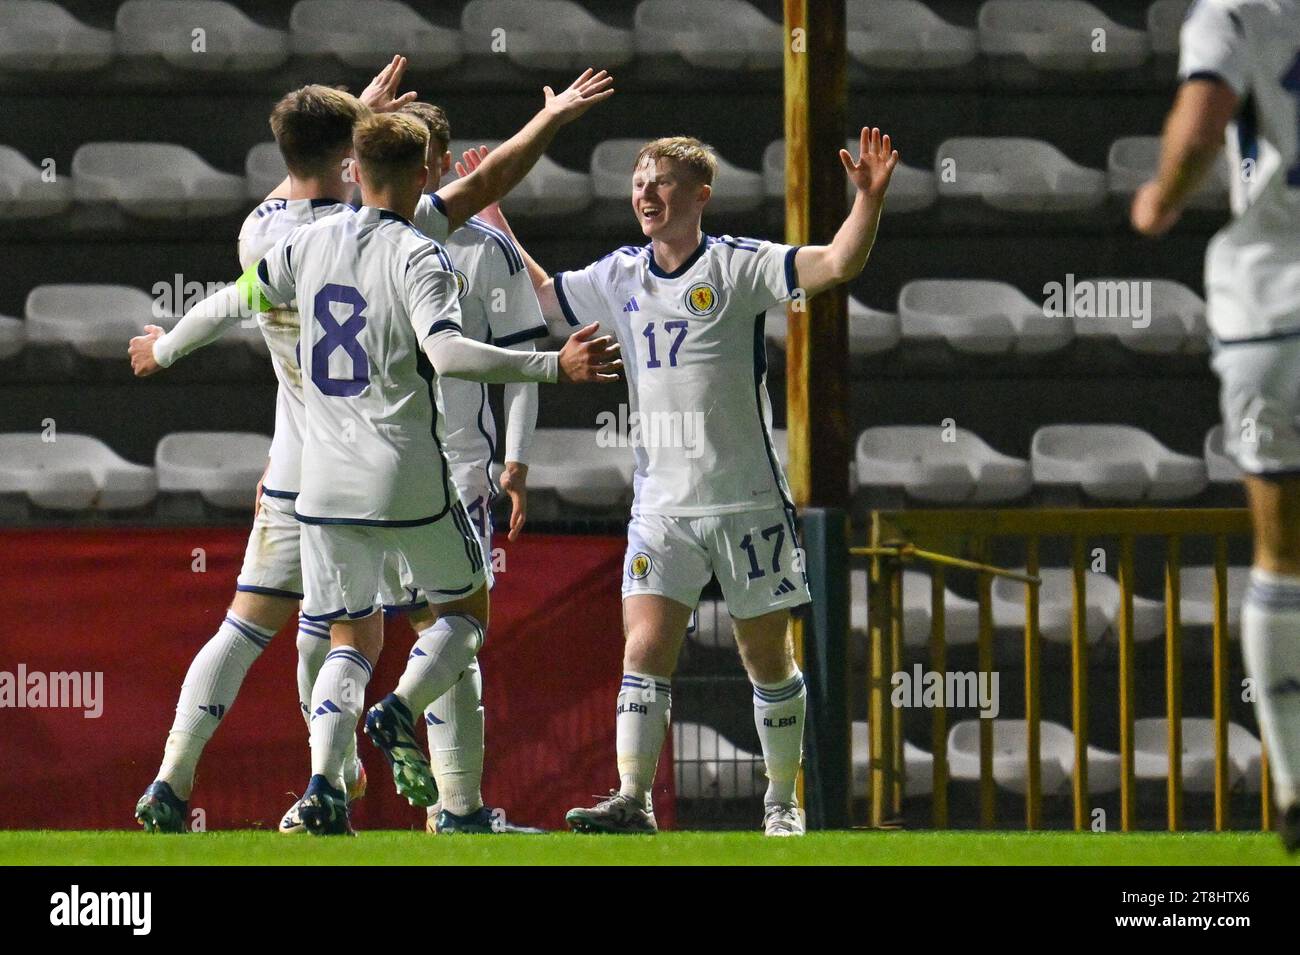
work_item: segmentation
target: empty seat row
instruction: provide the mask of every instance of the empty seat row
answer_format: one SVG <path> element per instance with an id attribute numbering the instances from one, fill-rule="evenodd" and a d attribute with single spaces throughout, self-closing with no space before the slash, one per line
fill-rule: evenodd
<path id="1" fill-rule="evenodd" d="M 177 68 L 199 71 L 266 71 L 281 65 L 289 55 L 334 56 L 353 67 L 368 68 L 400 46 L 422 70 L 449 68 L 466 55 L 501 54 L 522 68 L 566 69 L 592 62 L 615 68 L 639 57 L 674 57 L 702 70 L 741 72 L 776 71 L 782 66 L 783 27 L 743 0 L 641 0 L 631 30 L 606 24 L 572 0 L 472 0 L 463 8 L 459 30 L 437 25 L 397 0 L 368 0 L 365 18 L 358 18 L 350 0 L 301 0 L 291 11 L 288 31 L 264 27 L 224 0 L 127 0 L 118 7 L 114 31 L 90 28 L 49 0 L 9 0 L 0 16 L 0 68 L 17 71 L 80 71 L 101 68 L 115 57 L 161 57 Z M 1158 0 L 1148 8 L 1146 31 L 1122 27 L 1084 0 L 985 0 L 975 30 L 946 23 L 919 0 L 848 0 L 847 46 L 850 57 L 871 69 L 928 70 L 962 67 L 980 55 L 1017 58 L 1043 70 L 1081 72 L 1126 70 L 1142 64 L 1152 53 L 1167 54 L 1177 48 L 1177 30 L 1189 0 Z"/>
<path id="2" fill-rule="evenodd" d="M 1039 568 L 1039 633 L 1044 641 L 1060 644 L 1072 644 L 1073 600 L 1072 572 L 1067 568 Z M 1089 572 L 1085 577 L 1085 633 L 1088 644 L 1118 643 L 1121 595 L 1117 581 L 1107 574 Z M 908 570 L 902 575 L 904 646 L 918 650 L 928 645 L 932 620 L 931 581 L 927 573 Z M 1208 628 L 1214 624 L 1214 567 L 1191 566 L 1180 568 L 1180 623 L 1185 627 Z M 977 643 L 979 634 L 979 610 L 977 601 L 945 589 L 943 604 L 945 644 L 949 646 L 970 646 Z M 994 628 L 1022 632 L 1025 625 L 1025 584 L 999 577 L 992 582 L 990 606 Z M 1165 634 L 1164 601 L 1133 595 L 1133 635 L 1136 643 L 1154 641 Z M 854 631 L 865 635 L 869 626 L 869 583 L 866 568 L 854 568 L 850 576 L 850 624 Z M 1227 635 L 1234 639 L 1238 636 L 1241 604 L 1249 579 L 1248 567 L 1228 567 Z M 709 634 L 695 636 L 702 643 Z"/>
<path id="3" fill-rule="evenodd" d="M 993 778 L 1000 789 L 1020 795 L 1027 794 L 1029 779 L 1029 764 L 1026 725 L 1023 720 L 992 719 Z M 1184 717 L 1181 721 L 1182 742 L 1181 771 L 1184 792 L 1202 794 L 1214 793 L 1214 721 L 1206 717 Z M 1040 789 L 1047 796 L 1067 796 L 1072 790 L 1074 770 L 1074 734 L 1068 727 L 1048 720 L 1040 721 Z M 1144 782 L 1162 782 L 1168 779 L 1168 722 L 1164 717 L 1134 720 L 1134 777 Z M 1250 793 L 1260 792 L 1262 745 L 1248 729 L 1231 721 L 1228 727 L 1229 786 Z M 960 721 L 951 727 L 947 741 L 948 778 L 955 781 L 979 781 L 980 719 Z M 1087 748 L 1088 790 L 1095 795 L 1119 790 L 1122 768 L 1119 754 L 1091 744 Z M 928 795 L 932 791 L 933 755 L 907 741 L 905 753 L 906 796 Z M 852 736 L 854 796 L 866 797 L 869 787 L 869 724 L 855 721 Z"/>
<path id="4" fill-rule="evenodd" d="M 0 147 L 0 211 L 14 218 L 55 215 L 75 200 L 82 203 L 115 202 L 130 214 L 149 218 L 201 217 L 232 214 L 244 208 L 248 199 L 259 200 L 282 181 L 287 171 L 274 142 L 256 144 L 246 155 L 244 177 L 218 171 L 190 149 L 172 143 L 102 142 L 84 144 L 74 155 L 70 176 L 53 176 L 10 147 Z M 1127 199 L 1154 173 L 1160 152 L 1158 136 L 1122 137 L 1111 144 L 1106 172 L 1076 165 L 1048 142 L 1014 137 L 957 137 L 940 144 L 931 170 L 904 163 L 894 172 L 886 212 L 902 213 L 924 210 L 943 200 L 977 200 L 1003 211 L 1026 213 L 1074 212 L 1099 207 L 1109 194 Z M 566 169 L 545 156 L 505 201 L 506 211 L 518 215 L 571 215 L 583 212 L 594 200 L 626 201 L 632 166 L 644 139 L 622 138 L 603 141 L 592 150 L 589 172 Z M 745 169 L 720 156 L 710 209 L 725 214 L 753 212 L 765 202 L 785 196 L 785 142 L 777 139 L 764 150 L 761 173 Z M 1229 184 L 1228 162 L 1221 155 L 1214 173 L 1195 194 L 1193 207 L 1226 210 Z M 450 144 L 454 157 L 475 145 L 497 146 L 500 141 L 463 141 Z M 857 141 L 850 138 L 845 145 L 856 156 Z"/>

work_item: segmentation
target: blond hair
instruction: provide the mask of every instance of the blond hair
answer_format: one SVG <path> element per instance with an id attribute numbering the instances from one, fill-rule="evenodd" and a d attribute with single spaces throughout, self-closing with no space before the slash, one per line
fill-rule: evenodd
<path id="1" fill-rule="evenodd" d="M 391 113 L 373 115 L 358 123 L 353 134 L 353 147 L 365 181 L 371 188 L 380 189 L 396 184 L 425 167 L 430 135 L 423 122 L 411 116 Z"/>
<path id="2" fill-rule="evenodd" d="M 370 115 L 370 110 L 357 98 L 343 91 L 320 85 L 312 84 L 288 93 L 275 106 L 270 117 L 271 129 L 290 173 L 298 178 L 313 178 L 337 171 L 340 154 L 346 152 L 352 143 L 353 127 L 360 120 Z"/>
<path id="3" fill-rule="evenodd" d="M 672 136 L 658 139 L 644 145 L 637 154 L 633 169 L 638 169 L 647 160 L 672 159 L 684 168 L 691 177 L 704 184 L 711 184 L 717 170 L 717 161 L 712 147 L 693 137 L 685 136 Z"/>
<path id="4" fill-rule="evenodd" d="M 449 121 L 444 110 L 436 105 L 421 101 L 417 101 L 408 104 L 400 109 L 401 113 L 415 116 L 423 122 L 428 130 L 432 141 L 438 144 L 440 152 L 444 152 L 448 149 L 451 139 L 451 133 Z"/>

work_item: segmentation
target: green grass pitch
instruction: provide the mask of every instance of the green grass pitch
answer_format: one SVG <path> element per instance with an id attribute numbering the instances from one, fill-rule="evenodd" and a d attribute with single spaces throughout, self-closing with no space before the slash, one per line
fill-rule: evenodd
<path id="1" fill-rule="evenodd" d="M 420 832 L 367 831 L 354 838 L 289 837 L 262 831 L 228 831 L 164 836 L 122 831 L 0 831 L 0 865 L 394 865 L 1055 865 L 1200 865 L 1286 865 L 1300 860 L 1285 854 L 1276 836 L 1256 833 L 1074 833 L 878 831 L 812 833 L 801 839 L 769 839 L 749 832 L 670 832 L 651 837 L 580 836 L 561 832 L 542 836 L 430 836 Z"/>

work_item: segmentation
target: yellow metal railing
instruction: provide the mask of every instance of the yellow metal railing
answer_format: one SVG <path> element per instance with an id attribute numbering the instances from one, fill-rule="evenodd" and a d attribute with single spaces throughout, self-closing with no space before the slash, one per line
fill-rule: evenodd
<path id="1" fill-rule="evenodd" d="M 1182 541 L 1189 536 L 1213 538 L 1213 706 L 1215 759 L 1214 826 L 1219 832 L 1229 825 L 1227 540 L 1250 534 L 1248 513 L 1241 509 L 1054 509 L 1050 510 L 922 510 L 871 513 L 870 546 L 849 548 L 853 557 L 870 557 L 869 633 L 870 806 L 872 825 L 883 826 L 901 815 L 905 776 L 902 718 L 890 699 L 891 678 L 901 667 L 903 642 L 902 566 L 915 560 L 931 565 L 931 623 L 927 656 L 931 671 L 946 674 L 945 571 L 951 567 L 975 573 L 978 604 L 977 664 L 981 679 L 989 679 L 993 670 L 992 580 L 999 576 L 1025 583 L 1024 659 L 1027 768 L 1025 827 L 1041 827 L 1041 680 L 1039 616 L 1039 550 L 1043 538 L 1069 541 L 1073 598 L 1071 620 L 1071 707 L 1074 738 L 1073 823 L 1077 831 L 1089 826 L 1088 739 L 1087 541 L 1106 537 L 1119 540 L 1118 688 L 1121 830 L 1129 831 L 1136 827 L 1134 614 L 1134 543 L 1137 538 L 1156 538 L 1164 541 L 1165 689 L 1168 742 L 1167 826 L 1172 832 L 1182 829 L 1182 631 L 1180 615 Z M 931 729 L 933 753 L 932 825 L 948 827 L 947 713 L 940 705 L 932 710 Z M 981 825 L 995 825 L 992 721 L 979 720 L 979 800 Z M 1022 540 L 1025 557 L 1025 572 L 996 568 L 989 562 L 994 540 Z M 1267 753 L 1261 764 L 1261 814 L 1263 829 L 1272 828 Z"/>

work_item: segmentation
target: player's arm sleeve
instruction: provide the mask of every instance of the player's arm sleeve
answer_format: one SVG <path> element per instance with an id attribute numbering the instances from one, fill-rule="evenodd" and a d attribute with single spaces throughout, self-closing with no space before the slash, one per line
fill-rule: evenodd
<path id="1" fill-rule="evenodd" d="M 1179 80 L 1217 79 L 1225 83 L 1240 96 L 1248 92 L 1248 53 L 1243 27 L 1238 14 L 1225 6 L 1211 0 L 1200 0 L 1191 9 L 1181 29 L 1180 46 Z"/>
<path id="2" fill-rule="evenodd" d="M 158 339 L 153 346 L 154 357 L 160 366 L 169 367 L 181 358 L 215 341 L 242 319 L 274 307 L 276 295 L 267 288 L 259 274 L 266 269 L 264 259 L 244 272 L 236 282 L 209 296 L 188 310 L 173 329 Z M 292 289 L 288 299 L 283 301 L 292 301 Z"/>
<path id="3" fill-rule="evenodd" d="M 799 247 L 771 242 L 746 239 L 735 239 L 736 247 L 732 250 L 729 273 L 733 293 L 746 297 L 750 301 L 749 309 L 756 313 L 763 311 L 775 304 L 794 298 L 798 287 L 795 260 Z"/>
<path id="4" fill-rule="evenodd" d="M 417 205 L 412 223 L 420 232 L 440 243 L 445 243 L 450 233 L 450 225 L 445 206 L 437 193 L 422 195 Z"/>
<path id="5" fill-rule="evenodd" d="M 405 291 L 408 316 L 422 348 L 438 374 L 490 383 L 518 381 L 553 382 L 558 381 L 558 352 L 518 352 L 470 340 L 463 336 L 456 281 L 450 261 L 440 246 L 429 242 L 428 247 L 410 258 L 406 266 Z"/>
<path id="6" fill-rule="evenodd" d="M 609 304 L 604 291 L 610 279 L 602 265 L 610 260 L 604 259 L 581 270 L 556 272 L 553 277 L 555 293 L 565 320 L 570 328 L 578 328 L 599 321 L 606 328 L 612 327 Z"/>
<path id="7" fill-rule="evenodd" d="M 493 344 L 516 351 L 533 352 L 536 340 L 548 336 L 548 330 L 529 276 L 513 243 L 493 244 L 484 259 L 490 266 L 488 312 Z M 532 383 L 509 383 L 504 388 L 504 408 L 506 420 L 505 443 L 505 461 L 526 464 L 536 427 L 538 408 L 538 387 Z M 498 300 L 501 311 L 494 310 Z"/>

